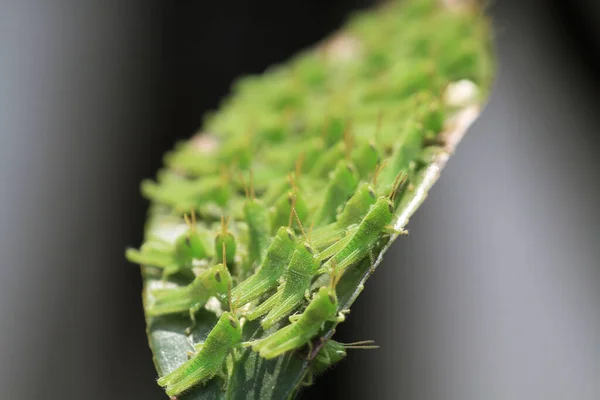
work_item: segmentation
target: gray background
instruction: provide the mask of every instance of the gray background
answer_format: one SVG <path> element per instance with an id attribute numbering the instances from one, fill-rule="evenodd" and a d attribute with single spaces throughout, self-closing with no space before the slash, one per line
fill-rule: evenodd
<path id="1" fill-rule="evenodd" d="M 199 126 L 202 112 L 215 105 L 234 75 L 257 71 L 314 41 L 339 24 L 347 11 L 370 2 L 268 2 L 188 6 L 157 2 L 1 1 L 0 6 L 0 399 L 164 399 L 153 381 L 155 375 L 145 342 L 138 271 L 122 260 L 124 247 L 140 243 L 145 206 L 136 189 L 139 179 L 153 175 L 165 150 Z M 600 395 L 600 249 L 597 243 L 600 226 L 597 147 L 598 111 L 598 31 L 585 30 L 597 21 L 597 3 L 581 1 L 572 9 L 549 1 L 496 1 L 491 10 L 496 27 L 499 73 L 489 105 L 458 150 L 425 204 L 410 222 L 410 236 L 399 240 L 368 285 L 339 333 L 344 340 L 376 339 L 382 350 L 355 353 L 302 394 L 306 397 L 437 400 L 518 399 L 599 399 Z"/>

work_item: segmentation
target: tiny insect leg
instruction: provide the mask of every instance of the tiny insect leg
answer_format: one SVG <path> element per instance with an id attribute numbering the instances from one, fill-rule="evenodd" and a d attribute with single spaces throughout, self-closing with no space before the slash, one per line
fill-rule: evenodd
<path id="1" fill-rule="evenodd" d="M 186 335 L 190 335 L 193 328 L 194 328 L 196 324 L 196 320 L 195 315 L 201 308 L 201 304 L 196 304 L 189 308 L 189 315 L 192 322 L 191 326 L 187 327 L 185 331 Z"/>
<path id="2" fill-rule="evenodd" d="M 200 352 L 204 345 L 204 342 L 201 342 L 194 345 L 194 350 L 188 351 L 187 354 L 188 359 L 192 358 Z"/>
<path id="3" fill-rule="evenodd" d="M 306 379 L 301 382 L 302 386 L 307 386 L 305 387 L 312 386 L 313 382 L 313 373 L 309 368 L 306 374 Z"/>
<path id="4" fill-rule="evenodd" d="M 350 312 L 350 310 L 343 310 L 339 312 L 339 314 L 331 319 L 332 322 L 341 323 L 339 322 L 344 322 L 346 318 L 344 316 Z"/>
<path id="5" fill-rule="evenodd" d="M 224 392 L 227 388 L 228 380 L 228 375 L 227 370 L 225 365 L 217 374 L 219 377 L 223 379 L 223 384 L 221 388 Z"/>
<path id="6" fill-rule="evenodd" d="M 391 235 L 408 235 L 408 231 L 403 229 L 397 229 L 394 227 L 390 225 L 386 225 L 383 230 L 384 233 Z"/>
<path id="7" fill-rule="evenodd" d="M 178 272 L 179 268 L 180 267 L 176 264 L 172 264 L 168 266 L 167 266 L 163 269 L 162 280 L 163 283 L 167 281 L 169 276 L 173 275 Z"/>

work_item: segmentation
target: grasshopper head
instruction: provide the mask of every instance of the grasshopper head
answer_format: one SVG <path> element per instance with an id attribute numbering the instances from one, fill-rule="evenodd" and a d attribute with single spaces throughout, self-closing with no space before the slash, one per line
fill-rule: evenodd
<path id="1" fill-rule="evenodd" d="M 295 243 L 296 239 L 295 232 L 294 234 L 293 230 L 288 227 L 283 227 L 283 226 L 278 229 L 276 236 L 281 241 L 288 244 L 292 244 Z"/>
<path id="2" fill-rule="evenodd" d="M 323 346 L 320 352 L 326 353 L 331 364 L 334 364 L 340 361 L 347 356 L 346 348 L 344 344 L 333 340 L 328 340 Z"/>
<path id="3" fill-rule="evenodd" d="M 242 328 L 240 322 L 238 318 L 234 313 L 228 312 L 224 312 L 221 316 L 217 324 L 221 327 L 222 331 L 225 332 L 230 339 L 232 343 L 237 343 L 241 342 L 242 332 Z"/>
<path id="4" fill-rule="evenodd" d="M 175 243 L 175 252 L 177 256 L 183 263 L 195 258 L 200 259 L 206 257 L 206 251 L 205 246 L 198 232 L 194 230 L 189 230 L 179 237 L 178 237 Z"/>
<path id="5" fill-rule="evenodd" d="M 304 242 L 303 245 L 304 249 L 311 255 L 315 254 L 314 253 L 314 250 L 312 246 L 307 242 Z"/>
<path id="6" fill-rule="evenodd" d="M 231 278 L 228 268 L 223 264 L 218 264 L 211 267 L 203 273 L 204 277 L 203 282 L 203 286 L 208 290 L 215 294 L 216 297 L 222 302 L 227 302 L 228 297 L 227 297 L 230 284 L 231 284 Z"/>
<path id="7" fill-rule="evenodd" d="M 322 318 L 325 319 L 335 316 L 337 314 L 338 304 L 338 300 L 336 294 L 335 289 L 330 286 L 326 286 L 328 287 L 323 287 L 318 291 L 313 300 L 315 304 L 314 308 L 318 311 Z"/>
<path id="8" fill-rule="evenodd" d="M 382 216 L 389 217 L 394 214 L 395 208 L 394 204 L 392 200 L 385 196 L 380 196 L 377 200 L 374 206 L 373 211 Z"/>
<path id="9" fill-rule="evenodd" d="M 215 239 L 215 254 L 217 254 L 217 261 L 223 262 L 223 254 L 225 254 L 226 260 L 225 258 L 226 263 L 231 266 L 234 262 L 236 250 L 237 245 L 234 236 L 230 232 L 218 233 Z M 223 248 L 225 248 L 225 252 L 223 253 Z"/>
<path id="10" fill-rule="evenodd" d="M 387 202 L 386 200 L 388 211 L 391 214 L 393 214 L 395 210 L 394 202 L 393 204 L 392 200 L 386 198 Z"/>
<path id="11" fill-rule="evenodd" d="M 370 184 L 366 184 L 366 189 L 369 197 L 374 200 L 376 199 L 376 193 L 374 189 Z"/>

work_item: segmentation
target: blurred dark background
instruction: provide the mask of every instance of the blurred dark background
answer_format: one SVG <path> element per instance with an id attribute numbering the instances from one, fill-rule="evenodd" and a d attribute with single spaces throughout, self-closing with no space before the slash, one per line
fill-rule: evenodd
<path id="1" fill-rule="evenodd" d="M 339 26 L 350 11 L 368 6 L 372 0 L 226 1 L 84 1 L 0 0 L 0 399 L 162 399 L 146 342 L 140 297 L 141 284 L 138 270 L 123 260 L 124 247 L 140 244 L 146 205 L 138 192 L 138 182 L 158 170 L 163 152 L 198 129 L 204 111 L 215 107 L 237 75 L 258 72 L 315 42 Z M 600 399 L 600 265 L 599 106 L 600 4 L 596 1 L 495 0 L 490 9 L 496 29 L 499 72 L 490 104 L 459 148 L 429 198 L 410 223 L 411 236 L 398 241 L 353 308 L 350 318 L 338 331 L 341 340 L 375 339 L 383 349 L 351 353 L 348 359 L 319 379 L 317 385 L 303 392 L 302 398 L 365 398 L 419 400 Z"/>

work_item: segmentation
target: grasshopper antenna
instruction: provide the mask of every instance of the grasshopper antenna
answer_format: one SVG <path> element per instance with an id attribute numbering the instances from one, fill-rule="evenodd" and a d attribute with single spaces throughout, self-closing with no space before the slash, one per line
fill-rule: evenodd
<path id="1" fill-rule="evenodd" d="M 380 347 L 372 340 L 363 340 L 365 341 L 360 341 L 348 343 L 339 343 L 345 347 L 343 348 L 352 349 L 377 349 Z"/>
<path id="2" fill-rule="evenodd" d="M 240 171 L 239 176 L 239 178 L 242 184 L 246 197 L 246 198 L 250 198 L 250 194 L 249 191 L 248 186 L 242 173 Z"/>
<path id="3" fill-rule="evenodd" d="M 234 303 L 232 303 L 232 286 L 231 279 L 228 283 L 228 299 L 230 312 L 235 315 L 237 312 L 239 299 Z M 222 246 L 222 254 L 223 264 L 225 268 L 227 268 L 226 249 L 225 243 L 223 241 Z"/>
<path id="4" fill-rule="evenodd" d="M 376 189 L 377 186 L 377 180 L 381 172 L 387 164 L 387 160 L 384 160 L 383 162 L 377 165 L 373 178 L 373 184 Z"/>
<path id="5" fill-rule="evenodd" d="M 294 194 L 291 199 L 291 205 L 289 219 L 288 228 L 292 229 L 293 217 L 296 204 L 296 197 Z"/>
<path id="6" fill-rule="evenodd" d="M 388 196 L 392 202 L 393 200 L 394 202 L 396 194 L 399 187 L 404 181 L 406 178 L 406 174 L 405 174 L 401 171 L 397 176 L 395 180 L 391 190 Z"/>
<path id="7" fill-rule="evenodd" d="M 291 210 L 295 217 L 298 223 L 305 240 L 309 241 L 306 232 L 296 211 L 295 206 L 292 206 Z"/>
<path id="8" fill-rule="evenodd" d="M 228 227 L 230 220 L 231 217 L 229 215 L 226 220 L 225 218 L 222 214 L 221 219 L 221 230 L 224 235 L 228 230 Z"/>
<path id="9" fill-rule="evenodd" d="M 296 180 L 291 172 L 289 173 L 288 174 L 288 179 L 293 192 L 295 193 L 298 192 L 298 188 L 296 182 Z"/>
<path id="10" fill-rule="evenodd" d="M 226 246 L 224 241 L 222 244 L 222 258 L 224 266 L 227 268 L 226 251 Z"/>
<path id="11" fill-rule="evenodd" d="M 195 211 L 192 207 L 191 209 L 191 221 L 190 219 L 186 213 L 184 213 L 184 219 L 188 227 L 192 232 L 196 230 L 196 220 Z"/>
<path id="12" fill-rule="evenodd" d="M 229 280 L 228 285 L 228 296 L 229 308 L 231 312 L 235 314 L 235 310 L 232 303 L 232 285 L 231 280 Z M 222 258 L 224 267 L 227 268 L 226 251 L 226 247 L 224 241 L 222 244 Z"/>

